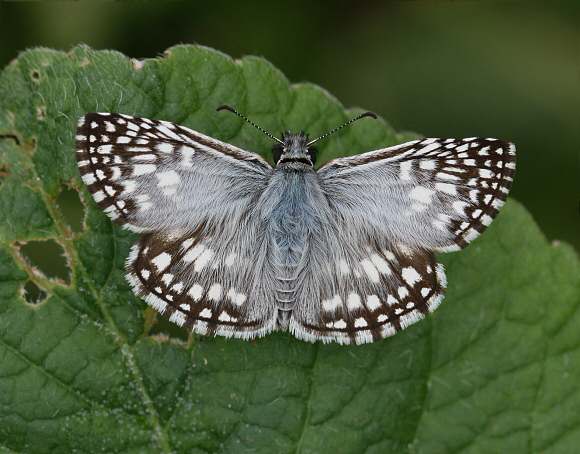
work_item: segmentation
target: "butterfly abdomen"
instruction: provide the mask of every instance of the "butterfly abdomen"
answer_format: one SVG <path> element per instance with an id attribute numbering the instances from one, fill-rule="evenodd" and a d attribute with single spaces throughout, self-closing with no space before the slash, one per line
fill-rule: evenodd
<path id="1" fill-rule="evenodd" d="M 279 326 L 286 329 L 289 316 L 300 294 L 301 283 L 309 254 L 310 239 L 319 229 L 320 222 L 319 211 L 325 202 L 314 171 L 310 169 L 298 171 L 293 171 L 288 169 L 274 174 L 263 197 L 268 198 L 271 210 L 268 214 L 271 250 L 270 257 L 272 267 L 275 271 L 276 283 L 274 291 L 277 306 L 279 310 Z"/>

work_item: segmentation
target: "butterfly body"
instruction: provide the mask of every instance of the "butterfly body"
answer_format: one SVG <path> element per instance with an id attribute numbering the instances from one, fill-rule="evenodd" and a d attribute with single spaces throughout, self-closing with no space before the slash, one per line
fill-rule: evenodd
<path id="1" fill-rule="evenodd" d="M 376 341 L 398 332 L 433 311 L 442 300 L 446 284 L 445 272 L 433 253 L 463 249 L 488 226 L 507 197 L 515 169 L 515 146 L 495 139 L 425 139 L 328 162 L 315 171 L 316 150 L 305 133 L 291 134 L 287 131 L 273 148 L 275 168 L 258 155 L 172 123 L 113 114 L 87 114 L 79 123 L 77 134 L 77 159 L 82 178 L 98 205 L 119 225 L 145 234 L 133 248 L 127 262 L 127 278 L 136 293 L 170 320 L 197 333 L 252 338 L 277 330 L 288 330 L 303 340 L 355 344 Z"/>

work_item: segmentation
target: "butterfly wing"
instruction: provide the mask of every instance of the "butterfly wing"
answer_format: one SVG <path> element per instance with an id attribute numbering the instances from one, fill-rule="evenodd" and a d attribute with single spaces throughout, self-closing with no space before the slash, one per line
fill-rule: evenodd
<path id="1" fill-rule="evenodd" d="M 487 228 L 507 198 L 515 170 L 515 146 L 500 139 L 424 139 L 351 157 L 336 159 L 322 166 L 318 171 L 322 188 L 327 194 L 334 211 L 347 219 L 349 225 L 389 237 L 393 242 L 443 252 L 462 249 Z"/>
<path id="2" fill-rule="evenodd" d="M 119 114 L 91 113 L 80 119 L 77 131 L 77 160 L 82 178 L 98 205 L 119 225 L 137 232 L 147 232 L 170 229 L 184 229 L 195 230 L 201 223 L 210 221 L 219 222 L 239 216 L 261 191 L 273 170 L 267 161 L 259 156 L 178 125 L 169 122 L 135 118 Z"/>
<path id="3" fill-rule="evenodd" d="M 250 338 L 264 334 L 276 328 L 276 315 L 273 300 L 265 296 L 261 278 L 270 272 L 266 260 L 264 226 L 266 221 L 256 218 L 255 207 L 273 169 L 262 157 L 175 124 L 114 114 L 87 114 L 79 123 L 77 134 L 77 159 L 82 178 L 97 203 L 117 224 L 138 232 L 147 232 L 133 248 L 127 262 L 127 278 L 136 293 L 173 322 L 199 333 Z"/>
<path id="4" fill-rule="evenodd" d="M 273 299 L 264 286 L 268 275 L 272 273 L 266 257 L 267 237 L 259 234 L 263 229 L 252 217 L 251 212 L 246 212 L 237 225 L 223 224 L 217 228 L 209 224 L 203 224 L 196 231 L 186 234 L 169 231 L 144 235 L 138 243 L 134 245 L 127 261 L 128 279 L 136 293 L 172 322 L 203 335 L 218 334 L 228 337 L 255 338 L 276 329 L 276 310 Z"/>
<path id="5" fill-rule="evenodd" d="M 434 311 L 443 299 L 446 283 L 443 266 L 436 260 L 433 251 L 449 251 L 463 248 L 488 226 L 506 199 L 513 177 L 515 165 L 515 149 L 513 144 L 492 139 L 425 139 L 348 158 L 337 159 L 321 167 L 318 172 L 320 187 L 328 203 L 326 219 L 316 227 L 318 231 L 311 239 L 301 279 L 301 292 L 296 300 L 289 326 L 296 336 L 308 340 L 336 341 L 348 344 L 371 342 L 392 335 Z"/>

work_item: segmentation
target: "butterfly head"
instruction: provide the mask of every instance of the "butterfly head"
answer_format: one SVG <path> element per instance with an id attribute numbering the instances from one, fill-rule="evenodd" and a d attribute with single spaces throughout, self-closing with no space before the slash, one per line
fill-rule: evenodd
<path id="1" fill-rule="evenodd" d="M 276 166 L 292 163 L 303 164 L 312 167 L 316 160 L 316 155 L 318 151 L 316 147 L 309 144 L 308 135 L 302 131 L 298 134 L 291 134 L 290 131 L 286 131 L 282 136 L 282 142 L 271 147 Z"/>
<path id="2" fill-rule="evenodd" d="M 371 112 L 366 112 L 358 116 L 316 139 L 309 141 L 307 135 L 303 130 L 298 134 L 292 134 L 287 130 L 282 136 L 282 140 L 275 137 L 258 126 L 234 109 L 226 105 L 222 105 L 216 109 L 217 111 L 226 110 L 235 114 L 243 119 L 274 140 L 278 142 L 272 149 L 276 165 L 299 167 L 307 166 L 312 167 L 316 160 L 316 156 L 318 149 L 312 144 L 332 134 L 359 119 L 368 116 L 377 119 L 377 116 Z"/>

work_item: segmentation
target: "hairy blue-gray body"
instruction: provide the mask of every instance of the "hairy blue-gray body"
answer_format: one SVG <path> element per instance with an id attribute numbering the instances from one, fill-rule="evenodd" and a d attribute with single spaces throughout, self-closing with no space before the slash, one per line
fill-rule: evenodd
<path id="1" fill-rule="evenodd" d="M 277 321 L 281 327 L 287 328 L 290 314 L 299 295 L 304 278 L 303 274 L 308 265 L 309 249 L 314 237 L 321 232 L 322 225 L 327 222 L 325 206 L 328 206 L 318 183 L 318 178 L 312 168 L 302 163 L 288 163 L 282 165 L 279 172 L 274 173 L 266 190 L 263 195 L 264 205 L 267 211 L 263 212 L 264 217 L 268 220 L 268 234 L 270 238 L 270 262 L 274 269 L 276 287 L 273 292 L 279 312 Z"/>

